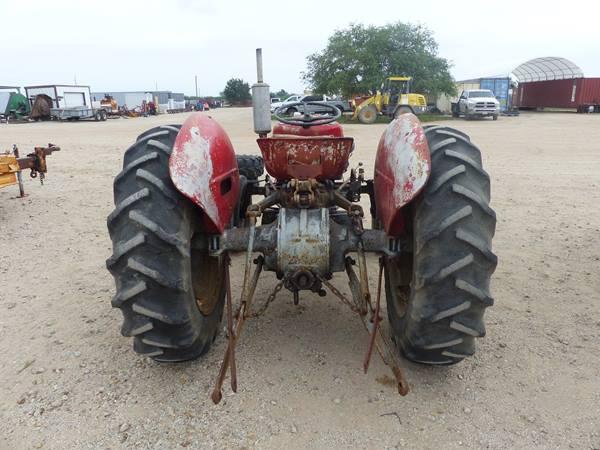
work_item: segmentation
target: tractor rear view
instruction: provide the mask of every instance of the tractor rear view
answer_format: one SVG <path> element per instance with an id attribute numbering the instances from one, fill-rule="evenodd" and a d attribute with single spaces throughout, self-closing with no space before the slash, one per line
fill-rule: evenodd
<path id="1" fill-rule="evenodd" d="M 135 351 L 159 361 L 174 362 L 196 358 L 207 352 L 214 341 L 225 312 L 228 345 L 211 399 L 218 403 L 226 375 L 230 370 L 232 390 L 237 391 L 236 347 L 246 320 L 263 313 L 283 288 L 291 292 L 294 304 L 300 303 L 302 291 L 337 297 L 362 319 L 369 335 L 362 366 L 367 369 L 373 348 L 377 349 L 396 377 L 400 394 L 409 390 L 400 368 L 400 352 L 414 362 L 436 365 L 454 364 L 475 353 L 475 339 L 484 335 L 483 312 L 493 301 L 488 287 L 497 262 L 491 248 L 496 219 L 490 205 L 490 178 L 482 167 L 480 151 L 463 132 L 439 126 L 424 128 L 413 114 L 402 114 L 390 123 L 378 142 L 374 178 L 367 178 L 362 168 L 348 170 L 354 142 L 336 121 L 342 113 L 332 106 L 326 115 L 278 116 L 272 131 L 268 84 L 263 82 L 261 54 L 257 50 L 258 82 L 253 86 L 254 124 L 262 157 L 236 156 L 226 132 L 214 119 L 198 113 L 191 114 L 182 126 L 162 126 L 143 133 L 125 154 L 122 172 L 114 180 L 115 210 L 108 216 L 108 227 L 113 243 L 113 253 L 106 263 L 116 282 L 117 291 L 112 304 L 123 312 L 122 334 L 133 338 Z M 230 255 L 239 251 L 245 255 L 244 278 L 239 301 L 235 306 L 230 281 Z M 269 296 L 253 309 L 256 285 L 262 272 L 273 272 L 278 282 Z M 375 296 L 370 292 L 367 255 L 374 254 L 379 262 Z M 346 272 L 350 295 L 343 294 L 331 281 L 335 272 Z M 372 228 L 366 228 L 365 212 L 359 202 L 365 196 L 369 198 Z M 384 294 L 390 327 L 381 327 Z"/>

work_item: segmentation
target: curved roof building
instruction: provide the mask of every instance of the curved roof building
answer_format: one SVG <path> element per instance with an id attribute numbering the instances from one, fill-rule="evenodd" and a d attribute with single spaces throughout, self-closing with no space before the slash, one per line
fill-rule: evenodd
<path id="1" fill-rule="evenodd" d="M 567 79 L 580 78 L 584 77 L 582 70 L 574 63 L 566 58 L 558 57 L 543 57 L 530 60 L 520 65 L 511 72 L 520 83 L 526 82 Z"/>

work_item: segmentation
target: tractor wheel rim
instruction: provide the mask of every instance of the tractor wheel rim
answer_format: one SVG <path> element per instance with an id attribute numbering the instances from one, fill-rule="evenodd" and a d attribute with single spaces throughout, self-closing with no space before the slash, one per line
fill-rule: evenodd
<path id="1" fill-rule="evenodd" d="M 410 293 L 410 286 L 402 282 L 399 268 L 394 260 L 387 260 L 385 263 L 385 276 L 389 285 L 390 291 L 389 289 L 390 300 L 394 303 L 394 308 L 400 317 L 404 316 L 408 308 Z"/>
<path id="2" fill-rule="evenodd" d="M 212 257 L 203 252 L 197 251 L 192 251 L 192 283 L 194 295 L 197 307 L 203 315 L 207 316 L 211 314 L 221 299 L 224 291 L 224 284 L 225 278 L 224 274 L 225 264 L 224 256 Z"/>

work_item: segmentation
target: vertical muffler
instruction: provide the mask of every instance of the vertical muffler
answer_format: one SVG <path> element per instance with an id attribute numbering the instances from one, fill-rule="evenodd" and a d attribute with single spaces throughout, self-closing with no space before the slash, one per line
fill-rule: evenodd
<path id="1" fill-rule="evenodd" d="M 263 82 L 262 49 L 258 48 L 256 51 L 257 77 L 257 82 L 252 87 L 253 118 L 254 126 L 254 131 L 261 137 L 265 137 L 271 131 L 270 92 L 269 85 Z"/>

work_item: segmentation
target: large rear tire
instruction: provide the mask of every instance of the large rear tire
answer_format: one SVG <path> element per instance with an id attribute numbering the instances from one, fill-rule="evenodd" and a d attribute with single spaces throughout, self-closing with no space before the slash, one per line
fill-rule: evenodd
<path id="1" fill-rule="evenodd" d="M 376 106 L 372 104 L 363 108 L 359 111 L 358 118 L 361 123 L 366 124 L 371 124 L 375 122 L 378 114 Z"/>
<path id="2" fill-rule="evenodd" d="M 413 361 L 426 364 L 454 364 L 475 352 L 475 338 L 485 336 L 483 317 L 485 308 L 494 303 L 490 293 L 490 279 L 498 261 L 491 248 L 496 222 L 495 213 L 490 207 L 490 177 L 483 169 L 480 152 L 463 133 L 447 127 L 433 126 L 425 130 L 431 154 L 432 173 L 424 191 L 412 206 L 409 232 L 413 239 L 413 253 L 403 255 L 399 259 L 385 259 L 385 283 L 389 318 L 396 341 L 407 358 Z"/>
<path id="3" fill-rule="evenodd" d="M 122 335 L 134 337 L 134 350 L 155 360 L 173 362 L 193 359 L 208 351 L 217 333 L 223 310 L 225 288 L 224 281 L 224 259 L 210 256 L 205 252 L 191 248 L 192 237 L 200 231 L 201 211 L 175 189 L 169 175 L 168 160 L 180 126 L 161 126 L 142 134 L 136 143 L 126 151 L 122 172 L 114 179 L 114 196 L 116 208 L 107 218 L 108 228 L 113 244 L 113 253 L 106 265 L 116 280 L 116 293 L 111 305 L 121 309 L 124 318 Z"/>

